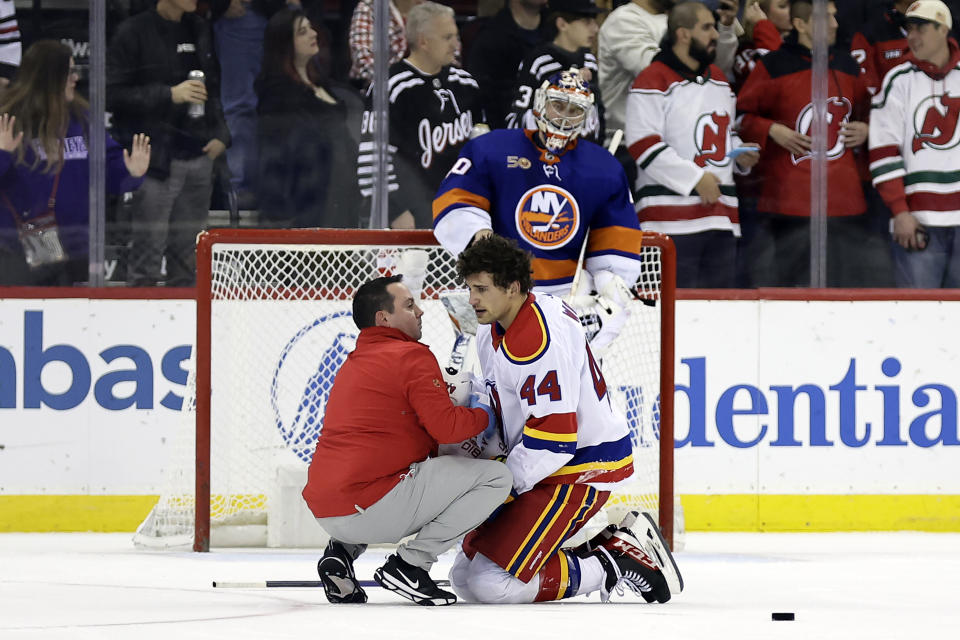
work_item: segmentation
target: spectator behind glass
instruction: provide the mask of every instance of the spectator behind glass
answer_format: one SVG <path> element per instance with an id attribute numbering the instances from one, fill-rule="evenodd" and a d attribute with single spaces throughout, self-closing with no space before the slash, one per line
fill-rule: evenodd
<path id="1" fill-rule="evenodd" d="M 351 60 L 350 78 L 358 88 L 365 90 L 373 79 L 374 56 L 373 52 L 374 30 L 374 12 L 372 0 L 360 0 L 355 9 L 351 21 L 349 33 L 349 44 Z M 405 30 L 405 22 L 408 12 L 423 0 L 390 0 L 389 5 L 390 12 L 389 33 L 389 44 L 390 54 L 388 66 L 402 59 L 408 48 Z"/>
<path id="2" fill-rule="evenodd" d="M 523 61 L 518 71 L 511 111 L 506 118 L 506 128 L 535 129 L 537 125 L 531 109 L 534 93 L 546 79 L 558 71 L 575 67 L 581 71 L 582 78 L 589 83 L 594 95 L 594 105 L 579 137 L 600 144 L 604 144 L 604 132 L 603 105 L 597 81 L 598 61 L 591 48 L 595 46 L 599 27 L 597 16 L 604 11 L 596 5 L 595 0 L 549 0 L 548 26 L 556 32 L 553 40 L 542 44 L 533 49 Z"/>
<path id="3" fill-rule="evenodd" d="M 252 209 L 256 207 L 256 177 L 257 171 L 256 118 L 257 99 L 254 89 L 254 82 L 259 73 L 263 54 L 264 31 L 269 18 L 285 6 L 284 0 L 213 0 L 211 8 L 215 46 L 222 73 L 221 98 L 225 117 L 232 136 L 232 145 L 226 153 L 232 184 L 239 194 L 239 208 Z"/>
<path id="4" fill-rule="evenodd" d="M 768 225 L 766 229 L 757 229 L 752 243 L 744 243 L 745 260 L 751 272 L 748 276 L 756 286 L 810 286 L 811 140 L 811 88 L 813 33 L 813 0 L 796 0 L 790 5 L 793 30 L 779 49 L 760 58 L 737 97 L 737 106 L 742 115 L 739 135 L 746 141 L 759 143 L 763 149 L 760 167 L 764 178 L 756 207 Z M 856 63 L 845 49 L 831 46 L 829 58 L 827 110 L 830 116 L 826 144 L 828 190 L 827 209 L 827 286 L 861 287 L 868 276 L 867 261 L 874 262 L 864 251 L 866 205 L 853 152 L 866 141 L 869 127 L 864 121 L 868 102 L 867 84 Z M 828 2 L 828 42 L 834 45 L 837 28 L 835 3 Z"/>
<path id="5" fill-rule="evenodd" d="M 40 40 L 33 44 L 23 57 L 19 73 L 0 99 L 0 203 L 0 285 L 67 285 L 88 280 L 88 195 L 89 160 L 88 156 L 89 104 L 74 92 L 78 78 L 69 46 L 51 40 Z M 141 182 L 150 160 L 150 139 L 138 133 L 133 138 L 132 154 L 124 150 L 107 134 L 106 141 L 107 189 L 115 193 L 134 190 Z"/>
<path id="6" fill-rule="evenodd" d="M 506 116 L 510 112 L 513 99 L 513 90 L 518 78 L 518 70 L 522 61 L 537 45 L 548 39 L 548 25 L 541 15 L 548 0 L 507 0 L 507 5 L 482 27 L 472 44 L 465 66 L 480 85 L 484 113 L 491 128 L 504 128 Z"/>
<path id="7" fill-rule="evenodd" d="M 743 22 L 744 34 L 740 39 L 739 45 L 733 68 L 732 85 L 736 91 L 740 88 L 755 66 L 757 59 L 770 52 L 779 49 L 784 37 L 792 30 L 789 12 L 790 0 L 747 0 L 743 14 Z"/>
<path id="8" fill-rule="evenodd" d="M 318 34 L 299 8 L 286 8 L 274 15 L 266 27 L 262 71 L 255 85 L 259 101 L 258 139 L 260 148 L 259 175 L 261 224 L 274 227 L 357 227 L 359 194 L 355 179 L 357 143 L 347 122 L 351 103 L 360 108 L 360 98 L 352 96 L 347 88 L 335 85 L 328 77 L 329 65 L 310 64 L 318 57 L 329 60 L 328 39 L 324 39 L 324 53 L 319 56 Z"/>
<path id="9" fill-rule="evenodd" d="M 107 52 L 107 107 L 113 114 L 114 132 L 122 142 L 130 138 L 133 131 L 143 130 L 151 136 L 153 151 L 147 177 L 134 196 L 128 281 L 133 286 L 154 286 L 162 279 L 161 264 L 165 256 L 167 286 L 191 286 L 195 280 L 195 238 L 206 227 L 211 199 L 213 163 L 231 141 L 219 100 L 219 67 L 214 56 L 210 26 L 196 14 L 197 0 L 158 0 L 156 7 L 125 20 L 119 27 Z M 187 77 L 193 69 L 204 72 L 204 81 Z M 203 106 L 203 115 L 191 114 L 191 107 Z"/>
<path id="10" fill-rule="evenodd" d="M 474 125 L 481 122 L 483 114 L 479 107 L 481 96 L 477 81 L 467 72 L 453 65 L 459 46 L 458 32 L 453 9 L 435 2 L 424 2 L 412 9 L 407 20 L 407 39 L 410 44 L 410 55 L 389 68 L 388 88 L 389 98 L 389 164 L 393 167 L 388 176 L 388 215 L 390 227 L 395 229 L 430 228 L 432 224 L 432 200 L 437 188 L 457 161 L 459 152 L 470 136 Z M 358 182 L 364 196 L 371 197 L 373 189 L 373 87 L 366 95 L 368 112 L 364 114 L 358 173 Z"/>

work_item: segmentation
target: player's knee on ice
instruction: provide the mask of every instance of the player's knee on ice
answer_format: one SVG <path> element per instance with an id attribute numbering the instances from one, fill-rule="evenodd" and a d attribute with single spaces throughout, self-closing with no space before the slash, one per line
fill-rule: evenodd
<path id="1" fill-rule="evenodd" d="M 524 604 L 534 602 L 539 590 L 539 577 L 535 576 L 529 583 L 525 583 L 507 572 L 483 555 L 478 553 L 470 563 L 466 583 L 467 589 L 477 602 L 493 604 Z"/>

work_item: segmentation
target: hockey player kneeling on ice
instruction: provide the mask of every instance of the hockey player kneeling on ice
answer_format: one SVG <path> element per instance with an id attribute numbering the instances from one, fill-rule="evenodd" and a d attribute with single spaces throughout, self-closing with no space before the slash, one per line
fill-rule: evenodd
<path id="1" fill-rule="evenodd" d="M 610 403 L 605 381 L 584 335 L 578 316 L 563 300 L 545 293 L 531 293 L 530 256 L 512 241 L 495 235 L 478 239 L 458 257 L 457 272 L 470 289 L 470 302 L 482 327 L 477 334 L 477 347 L 483 375 L 500 414 L 507 468 L 513 473 L 513 488 L 505 504 L 465 538 L 450 575 L 454 590 L 463 600 L 492 603 L 525 603 L 566 598 L 599 591 L 603 600 L 627 587 L 649 602 L 666 602 L 684 588 L 680 573 L 656 525 L 648 516 L 632 513 L 618 526 L 612 526 L 580 547 L 561 548 L 605 503 L 611 491 L 633 476 L 632 448 L 627 420 Z"/>
<path id="2" fill-rule="evenodd" d="M 373 576 L 381 586 L 421 605 L 447 605 L 456 602 L 455 594 L 440 589 L 427 573 L 440 555 L 484 520 L 508 496 L 512 483 L 511 473 L 502 462 L 437 455 L 438 444 L 453 443 L 497 429 L 494 410 L 479 401 L 470 402 L 470 407 L 453 406 L 437 361 L 427 346 L 420 343 L 423 312 L 400 276 L 376 278 L 360 287 L 353 301 L 353 318 L 360 331 L 355 348 L 337 374 L 326 405 L 323 425 L 302 495 L 321 527 L 332 537 L 317 567 L 330 603 L 363 603 L 368 598 L 354 575 L 353 562 L 368 544 L 395 543 L 412 534 Z"/>

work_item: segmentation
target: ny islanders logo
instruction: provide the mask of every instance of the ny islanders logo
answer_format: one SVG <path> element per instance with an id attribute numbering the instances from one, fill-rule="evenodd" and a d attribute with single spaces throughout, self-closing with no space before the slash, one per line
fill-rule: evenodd
<path id="1" fill-rule="evenodd" d="M 520 237 L 533 246 L 545 249 L 553 249 L 565 246 L 575 237 L 581 223 L 581 216 L 578 203 L 571 193 L 561 187 L 553 185 L 539 185 L 527 191 L 519 201 L 515 213 L 516 227 Z"/>
<path id="2" fill-rule="evenodd" d="M 844 140 L 840 134 L 842 127 L 848 122 L 852 112 L 852 105 L 847 98 L 829 97 L 827 101 L 827 132 L 826 155 L 828 161 L 841 157 L 845 151 Z M 807 104 L 798 116 L 796 124 L 796 131 L 807 136 L 811 136 L 811 130 L 813 119 L 813 104 Z M 811 152 L 799 156 L 791 154 L 792 164 L 799 165 L 802 161 L 812 158 Z"/>
<path id="3" fill-rule="evenodd" d="M 946 94 L 929 96 L 919 103 L 913 115 L 914 137 L 912 143 L 912 152 L 916 153 L 926 146 L 932 149 L 941 150 L 950 149 L 960 143 L 960 127 L 957 126 L 960 115 L 960 97 L 954 97 Z"/>
<path id="4" fill-rule="evenodd" d="M 311 462 L 317 438 L 322 428 L 325 408 L 335 376 L 348 355 L 355 349 L 357 330 L 352 320 L 352 311 L 344 310 L 322 316 L 299 330 L 287 343 L 281 353 L 271 380 L 270 399 L 276 426 L 285 444 L 298 458 L 307 463 Z"/>

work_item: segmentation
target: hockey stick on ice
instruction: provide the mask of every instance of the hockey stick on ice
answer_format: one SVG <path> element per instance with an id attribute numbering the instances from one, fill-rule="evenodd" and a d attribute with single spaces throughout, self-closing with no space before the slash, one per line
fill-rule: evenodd
<path id="1" fill-rule="evenodd" d="M 571 298 L 577 296 L 577 291 L 583 268 L 586 248 L 589 236 L 589 227 L 584 236 L 583 242 L 578 259 L 574 276 L 571 285 L 570 294 Z M 612 136 L 607 149 L 614 156 L 623 136 L 623 129 L 617 129 Z"/>
<path id="2" fill-rule="evenodd" d="M 211 585 L 215 588 L 249 589 L 268 588 L 323 588 L 323 583 L 318 580 L 268 580 L 266 581 L 238 582 L 218 581 L 213 581 Z M 360 587 L 379 587 L 380 585 L 373 580 L 358 580 Z M 446 587 L 450 586 L 449 580 L 438 580 L 434 582 L 439 586 Z"/>

